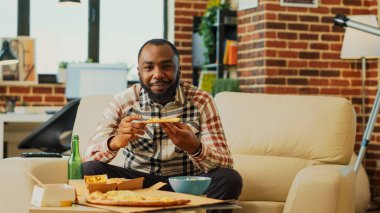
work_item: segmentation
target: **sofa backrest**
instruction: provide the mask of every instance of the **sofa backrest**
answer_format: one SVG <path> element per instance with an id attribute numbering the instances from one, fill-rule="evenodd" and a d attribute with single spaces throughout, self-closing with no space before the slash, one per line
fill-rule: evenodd
<path id="1" fill-rule="evenodd" d="M 355 138 L 356 124 L 356 116 L 351 103 L 344 98 L 334 97 L 291 95 L 276 95 L 243 93 L 223 92 L 216 95 L 215 100 L 220 115 L 226 138 L 234 160 L 234 167 L 242 176 L 244 186 L 239 200 L 246 201 L 275 201 L 284 202 L 294 179 L 298 172 L 306 167 L 317 164 L 348 164 L 352 155 Z"/>
<path id="2" fill-rule="evenodd" d="M 224 92 L 218 94 L 215 99 L 221 118 L 227 139 L 232 153 L 239 154 L 250 154 L 266 156 L 280 156 L 319 161 L 323 163 L 342 164 L 348 164 L 350 160 L 354 144 L 356 127 L 356 116 L 353 108 L 351 102 L 343 98 L 337 97 L 313 96 L 291 95 L 275 95 L 242 93 Z"/>
<path id="3" fill-rule="evenodd" d="M 91 96 L 83 97 L 80 102 L 77 113 L 76 118 L 73 129 L 73 135 L 75 134 L 79 135 L 80 152 L 82 157 L 87 146 L 89 141 L 94 134 L 96 129 L 103 114 L 106 108 L 110 103 L 113 96 L 111 95 L 97 95 L 95 96 Z"/>

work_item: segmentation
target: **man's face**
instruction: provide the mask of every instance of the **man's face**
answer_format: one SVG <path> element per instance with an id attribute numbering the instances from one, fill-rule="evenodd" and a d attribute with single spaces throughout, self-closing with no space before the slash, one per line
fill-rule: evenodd
<path id="1" fill-rule="evenodd" d="M 175 94 L 176 88 L 179 83 L 179 78 L 180 72 L 177 58 L 170 47 L 171 46 L 165 45 L 157 45 L 147 44 L 143 49 L 141 53 L 140 57 L 138 61 L 138 71 L 140 80 L 143 87 L 147 91 L 150 98 L 157 102 L 162 103 L 167 103 Z"/>

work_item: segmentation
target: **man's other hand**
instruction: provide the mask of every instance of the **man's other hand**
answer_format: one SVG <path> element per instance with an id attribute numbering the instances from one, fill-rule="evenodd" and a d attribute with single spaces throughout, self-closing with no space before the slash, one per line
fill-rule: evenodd
<path id="1" fill-rule="evenodd" d="M 198 150 L 200 145 L 201 145 L 195 134 L 191 129 L 190 127 L 185 124 L 177 122 L 173 123 L 161 123 L 159 124 L 167 134 L 174 144 L 182 150 L 188 152 L 189 154 L 193 154 Z"/>

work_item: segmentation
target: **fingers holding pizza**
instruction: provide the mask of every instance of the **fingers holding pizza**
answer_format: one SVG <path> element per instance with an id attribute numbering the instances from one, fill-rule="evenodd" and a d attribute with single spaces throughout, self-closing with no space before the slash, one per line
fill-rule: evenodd
<path id="1" fill-rule="evenodd" d="M 176 146 L 182 150 L 192 154 L 194 153 L 199 149 L 200 143 L 197 137 L 190 127 L 188 125 L 181 123 L 160 123 L 161 128 L 165 131 L 168 136 Z"/>
<path id="2" fill-rule="evenodd" d="M 142 119 L 142 116 L 138 115 L 131 115 L 123 118 L 120 122 L 118 127 L 116 136 L 109 140 L 108 145 L 109 149 L 113 151 L 115 151 L 126 146 L 127 146 L 130 141 L 138 139 L 141 135 L 144 135 L 146 128 L 146 124 L 141 122 L 134 122 Z"/>

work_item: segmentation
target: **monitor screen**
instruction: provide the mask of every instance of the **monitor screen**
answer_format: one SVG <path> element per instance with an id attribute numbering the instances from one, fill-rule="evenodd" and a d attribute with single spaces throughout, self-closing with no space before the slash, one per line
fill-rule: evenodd
<path id="1" fill-rule="evenodd" d="M 66 74 L 66 84 L 65 95 L 68 100 L 79 98 L 92 95 L 113 95 L 118 93 L 122 91 L 127 88 L 127 77 L 128 69 L 126 65 L 114 65 L 106 64 L 86 63 L 84 64 L 75 63 L 67 65 Z"/>

